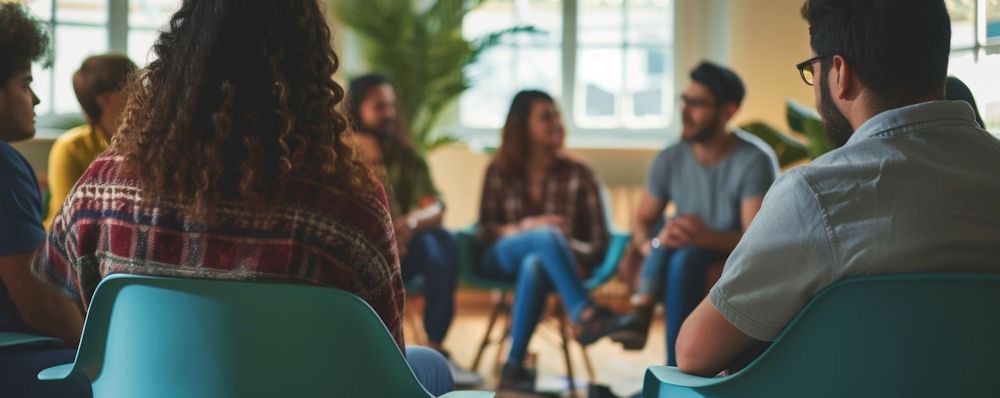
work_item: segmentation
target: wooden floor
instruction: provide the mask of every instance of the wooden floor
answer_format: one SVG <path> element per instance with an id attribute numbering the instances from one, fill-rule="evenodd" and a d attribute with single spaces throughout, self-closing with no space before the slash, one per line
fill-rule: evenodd
<path id="1" fill-rule="evenodd" d="M 642 351 L 626 351 L 619 345 L 606 338 L 586 347 L 594 368 L 596 383 L 609 386 L 616 396 L 631 396 L 640 391 L 645 370 L 650 365 L 660 365 L 665 363 L 664 323 L 662 315 L 658 314 L 651 328 L 650 338 Z M 461 290 L 457 296 L 456 316 L 443 345 L 458 365 L 470 368 L 478 347 L 487 327 L 492 300 L 497 296 L 489 292 L 472 290 Z M 538 378 L 536 388 L 567 397 L 571 395 L 555 317 L 548 318 L 535 333 L 529 346 L 529 355 L 534 355 Z M 505 345 L 501 351 L 496 344 L 491 344 L 485 351 L 478 371 L 486 380 L 485 384 L 475 389 L 496 390 L 500 367 L 505 359 L 509 346 Z M 577 388 L 577 397 L 586 397 L 587 375 L 578 344 L 572 343 L 570 347 Z M 594 297 L 596 301 L 620 311 L 628 310 L 624 299 L 621 294 L 607 294 Z M 408 344 L 414 344 L 420 341 L 413 329 L 420 330 L 419 319 L 407 313 L 408 321 L 403 327 Z M 407 312 L 422 313 L 422 298 L 416 297 L 407 301 Z M 499 337 L 503 325 L 501 320 L 497 326 L 493 336 Z M 497 397 L 518 396 L 514 394 L 502 394 Z"/>

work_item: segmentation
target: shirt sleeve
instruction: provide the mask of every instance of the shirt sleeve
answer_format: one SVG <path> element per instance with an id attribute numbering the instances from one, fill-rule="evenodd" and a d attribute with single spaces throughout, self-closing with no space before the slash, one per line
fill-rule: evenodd
<path id="1" fill-rule="evenodd" d="M 711 290 L 709 296 L 712 303 L 729 322 L 752 338 L 763 341 L 773 341 L 789 322 L 815 293 L 836 280 L 837 272 L 834 265 L 839 263 L 828 232 L 828 226 L 813 191 L 799 174 L 792 169 L 780 178 L 766 195 L 760 211 L 726 263 L 720 280 Z"/>
<path id="2" fill-rule="evenodd" d="M 746 172 L 742 181 L 740 196 L 741 201 L 764 196 L 775 180 L 778 171 L 775 163 L 765 153 L 758 153 L 751 157 L 751 161 L 746 168 Z"/>
<path id="3" fill-rule="evenodd" d="M 68 297 L 83 302 L 84 297 L 82 284 L 86 283 L 90 287 L 88 293 L 92 293 L 100 279 L 98 260 L 93 254 L 82 259 L 78 259 L 76 255 L 76 239 L 79 235 L 79 230 L 74 234 L 69 233 L 70 228 L 67 224 L 67 217 L 62 216 L 61 209 L 53 216 L 53 222 L 41 248 L 33 259 L 31 265 L 33 274 L 44 283 L 58 290 Z M 70 203 L 68 208 L 74 208 L 74 204 Z M 87 277 L 81 279 L 81 272 Z M 91 294 L 86 294 L 88 300 Z"/>
<path id="4" fill-rule="evenodd" d="M 649 170 L 646 185 L 647 190 L 654 196 L 664 202 L 670 202 L 671 198 L 671 194 L 669 191 L 669 167 L 670 167 L 667 150 L 663 150 L 657 154 L 652 163 Z"/>
<path id="5" fill-rule="evenodd" d="M 610 240 L 609 228 L 604 216 L 603 202 L 601 198 L 600 185 L 591 169 L 585 166 L 580 166 L 580 188 L 577 193 L 576 209 L 575 213 L 577 219 L 573 221 L 573 234 L 574 238 L 586 243 L 589 249 L 585 252 L 574 250 L 574 253 L 583 264 L 592 265 L 602 260 Z"/>
<path id="6" fill-rule="evenodd" d="M 414 165 L 417 169 L 415 173 L 417 177 L 414 183 L 413 201 L 416 203 L 410 203 L 410 209 L 420 209 L 427 203 L 421 203 L 426 197 L 433 197 L 440 201 L 440 197 L 439 192 L 434 184 L 430 169 L 425 159 L 415 155 Z"/>
<path id="7" fill-rule="evenodd" d="M 41 198 L 37 182 L 26 162 L 22 168 L 12 161 L 20 160 L 20 157 L 12 159 L 0 159 L 0 225 L 0 256 L 16 254 L 31 251 L 37 248 L 44 239 L 44 230 L 41 223 Z M 0 152 L 0 156 L 7 156 L 11 154 Z"/>
<path id="8" fill-rule="evenodd" d="M 481 198 L 478 224 L 479 238 L 484 243 L 488 243 L 497 238 L 492 234 L 493 229 L 503 224 L 502 195 L 502 186 L 503 182 L 498 168 L 495 163 L 491 163 L 486 172 Z"/>

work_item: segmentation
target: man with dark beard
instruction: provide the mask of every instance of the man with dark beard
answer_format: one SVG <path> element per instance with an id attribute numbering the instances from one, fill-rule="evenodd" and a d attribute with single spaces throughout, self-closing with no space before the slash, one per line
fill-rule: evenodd
<path id="1" fill-rule="evenodd" d="M 765 342 L 773 341 L 815 293 L 839 280 L 858 275 L 943 272 L 1000 273 L 1000 183 L 994 174 L 1000 169 L 1000 141 L 978 126 L 971 106 L 961 101 L 942 101 L 950 48 L 950 20 L 943 0 L 808 0 L 801 12 L 809 24 L 813 57 L 797 65 L 805 84 L 812 85 L 830 143 L 838 148 L 806 165 L 785 172 L 769 190 L 757 217 L 727 261 L 721 279 L 683 325 L 677 344 L 679 370 L 688 373 L 710 377 L 725 369 L 733 369 L 753 358 Z"/>
<path id="2" fill-rule="evenodd" d="M 653 163 L 632 229 L 633 248 L 644 256 L 638 289 L 632 300 L 635 314 L 642 322 L 632 322 L 636 327 L 613 333 L 610 337 L 630 349 L 641 349 L 644 345 L 653 308 L 660 295 L 664 297 L 667 319 L 667 364 L 675 365 L 674 345 L 681 323 L 703 297 L 707 267 L 712 263 L 724 259 L 732 250 L 759 209 L 764 195 L 778 173 L 774 152 L 761 140 L 747 133 L 727 129 L 727 124 L 738 110 L 745 94 L 744 85 L 738 76 L 730 70 L 708 62 L 703 62 L 690 72 L 691 82 L 681 95 L 683 120 L 682 141 L 659 152 Z M 665 220 L 663 214 L 668 202 L 675 203 L 676 215 Z"/>

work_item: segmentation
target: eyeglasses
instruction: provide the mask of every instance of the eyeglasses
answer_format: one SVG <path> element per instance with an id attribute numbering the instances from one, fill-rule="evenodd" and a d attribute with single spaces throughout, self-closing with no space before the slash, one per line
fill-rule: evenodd
<path id="1" fill-rule="evenodd" d="M 695 108 L 700 107 L 712 107 L 716 105 L 711 101 L 706 99 L 693 97 L 689 97 L 683 94 L 679 97 L 683 105 L 683 106 Z"/>
<path id="2" fill-rule="evenodd" d="M 824 58 L 832 56 L 836 54 L 829 54 L 812 57 L 806 60 L 797 64 L 796 66 L 804 83 L 812 87 L 814 83 L 814 73 L 813 64 L 818 61 Z"/>

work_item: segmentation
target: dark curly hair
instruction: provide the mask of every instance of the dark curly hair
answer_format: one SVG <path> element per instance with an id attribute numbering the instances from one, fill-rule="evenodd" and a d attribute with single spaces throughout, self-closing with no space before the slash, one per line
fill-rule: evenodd
<path id="1" fill-rule="evenodd" d="M 33 18 L 28 12 L 25 6 L 18 3 L 0 3 L 0 84 L 5 83 L 17 72 L 31 69 L 32 62 L 41 61 L 44 66 L 51 66 L 50 40 L 45 25 Z"/>
<path id="2" fill-rule="evenodd" d="M 157 59 L 133 78 L 120 132 L 115 138 L 112 149 L 124 158 L 122 170 L 138 174 L 143 191 L 143 206 L 154 206 L 165 199 L 179 201 L 196 221 L 214 222 L 213 209 L 224 200 L 258 204 L 264 210 L 274 203 L 290 177 L 302 176 L 339 187 L 348 192 L 371 192 L 378 184 L 371 170 L 351 146 L 347 119 L 334 108 L 344 97 L 344 89 L 331 79 L 338 68 L 338 59 L 330 45 L 330 30 L 316 0 L 185 0 L 153 47 Z"/>

